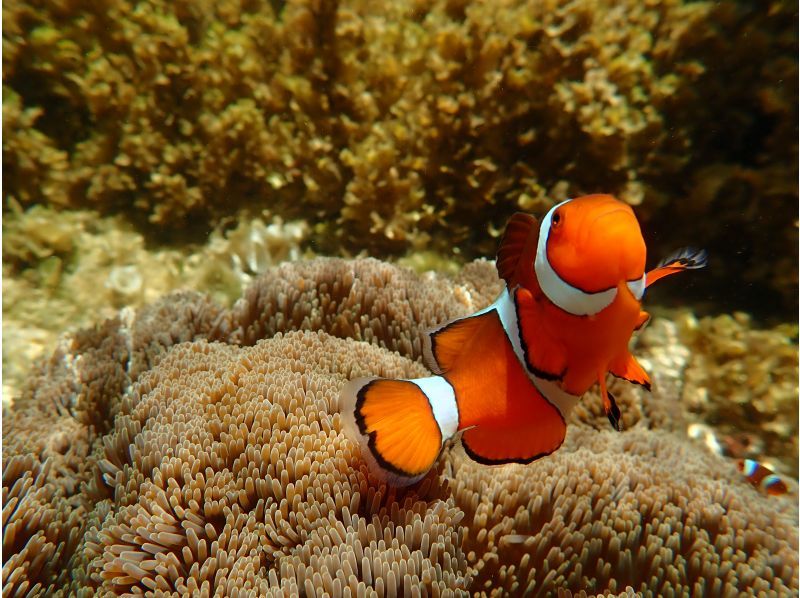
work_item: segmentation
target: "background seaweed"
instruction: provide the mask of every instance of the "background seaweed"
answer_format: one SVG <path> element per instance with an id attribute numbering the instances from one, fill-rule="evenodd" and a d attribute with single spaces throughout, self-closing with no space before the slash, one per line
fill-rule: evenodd
<path id="1" fill-rule="evenodd" d="M 787 2 L 601 2 L 577 0 L 479 2 L 418 0 L 380 4 L 365 1 L 131 2 L 107 0 L 88 6 L 64 1 L 15 3 L 4 6 L 4 211 L 14 204 L 86 207 L 126 215 L 157 240 L 195 238 L 242 210 L 257 214 L 265 207 L 286 219 L 303 218 L 316 223 L 310 237 L 320 251 L 337 254 L 366 250 L 377 257 L 423 248 L 469 257 L 492 254 L 506 218 L 515 210 L 537 211 L 566 196 L 595 191 L 613 192 L 638 207 L 654 255 L 700 238 L 718 258 L 708 276 L 687 291 L 689 296 L 724 295 L 731 304 L 766 311 L 764 301 L 793 311 L 797 301 L 797 111 L 796 6 Z"/>

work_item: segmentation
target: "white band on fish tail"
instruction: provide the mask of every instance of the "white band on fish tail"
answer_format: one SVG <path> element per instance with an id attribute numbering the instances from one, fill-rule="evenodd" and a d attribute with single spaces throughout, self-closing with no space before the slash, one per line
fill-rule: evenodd
<path id="1" fill-rule="evenodd" d="M 457 432 L 459 421 L 458 408 L 453 387 L 446 379 L 440 376 L 433 376 L 425 378 L 408 380 L 420 388 L 427 398 L 432 410 L 434 418 L 440 430 L 442 438 L 442 444 Z"/>
<path id="2" fill-rule="evenodd" d="M 617 291 L 616 287 L 593 293 L 587 293 L 571 285 L 562 279 L 551 266 L 547 254 L 547 244 L 551 227 L 553 213 L 557 209 L 571 200 L 566 200 L 550 209 L 541 223 L 534 266 L 538 282 L 542 290 L 549 300 L 563 310 L 574 315 L 594 315 L 602 310 L 614 301 Z"/>

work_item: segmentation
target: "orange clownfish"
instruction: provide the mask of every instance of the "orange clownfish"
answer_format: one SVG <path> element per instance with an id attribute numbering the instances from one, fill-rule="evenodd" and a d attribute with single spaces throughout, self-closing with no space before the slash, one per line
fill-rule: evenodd
<path id="1" fill-rule="evenodd" d="M 363 455 L 376 477 L 394 485 L 408 485 L 421 479 L 434 464 L 445 442 L 458 433 L 468 456 L 482 464 L 528 463 L 556 451 L 564 440 L 569 413 L 584 392 L 598 382 L 605 412 L 618 431 L 620 414 L 612 395 L 606 389 L 607 372 L 650 389 L 649 377 L 628 350 L 628 339 L 650 319 L 640 306 L 646 288 L 656 280 L 680 271 L 705 267 L 707 254 L 701 250 L 682 249 L 645 275 L 646 246 L 632 208 L 608 195 L 592 195 L 564 201 L 551 209 L 540 222 L 528 214 L 516 213 L 509 221 L 497 255 L 497 270 L 507 286 L 492 305 L 470 316 L 454 320 L 428 332 L 424 340 L 424 359 L 435 375 L 415 380 L 364 378 L 349 381 L 341 391 L 340 402 L 345 432 L 361 446 Z"/>
<path id="2" fill-rule="evenodd" d="M 769 468 L 759 462 L 749 459 L 742 459 L 737 462 L 738 468 L 752 485 L 761 490 L 767 494 L 775 496 L 785 494 L 789 491 L 785 482 Z"/>

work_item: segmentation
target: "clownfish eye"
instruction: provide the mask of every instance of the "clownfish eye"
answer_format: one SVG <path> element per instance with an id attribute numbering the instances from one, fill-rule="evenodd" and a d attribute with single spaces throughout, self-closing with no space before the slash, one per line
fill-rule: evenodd
<path id="1" fill-rule="evenodd" d="M 562 217 L 560 213 L 560 211 L 555 211 L 551 219 L 551 222 L 552 226 L 558 226 L 562 221 Z"/>

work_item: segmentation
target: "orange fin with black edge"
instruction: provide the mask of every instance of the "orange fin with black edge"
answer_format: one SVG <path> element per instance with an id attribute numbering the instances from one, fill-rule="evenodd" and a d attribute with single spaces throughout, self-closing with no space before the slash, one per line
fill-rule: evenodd
<path id="1" fill-rule="evenodd" d="M 462 353 L 469 348 L 472 341 L 486 323 L 486 318 L 494 317 L 490 312 L 454 320 L 436 329 L 428 331 L 423 338 L 423 355 L 427 366 L 436 374 L 442 374 L 451 370 Z"/>
<path id="2" fill-rule="evenodd" d="M 522 269 L 526 263 L 528 270 L 532 273 L 532 265 L 538 240 L 539 224 L 534 216 L 518 212 L 511 216 L 506 226 L 496 257 L 496 266 L 500 277 L 505 280 L 509 289 L 513 288 L 518 285 L 528 286 L 531 274 Z"/>
<path id="3" fill-rule="evenodd" d="M 526 364 L 530 372 L 539 377 L 549 380 L 560 380 L 566 372 L 567 362 L 567 354 L 563 345 L 546 335 L 541 325 L 543 320 L 542 315 L 538 313 L 539 308 L 530 291 L 519 286 L 514 292 L 513 296 L 517 309 L 521 335 Z"/>
<path id="4" fill-rule="evenodd" d="M 612 362 L 609 368 L 610 373 L 615 376 L 635 384 L 642 385 L 646 390 L 651 391 L 651 382 L 647 373 L 633 356 L 627 350 L 623 354 Z"/>
<path id="5" fill-rule="evenodd" d="M 678 250 L 664 259 L 652 270 L 646 274 L 646 287 L 663 278 L 682 271 L 706 268 L 708 261 L 708 255 L 705 249 L 686 247 Z"/>
<path id="6" fill-rule="evenodd" d="M 605 377 L 605 374 L 601 374 L 598 379 L 604 411 L 614 429 L 618 432 L 622 430 L 621 413 L 614 397 L 607 389 Z"/>
<path id="7" fill-rule="evenodd" d="M 374 378 L 363 378 L 350 381 L 343 388 L 340 394 L 340 412 L 343 422 L 343 428 L 348 437 L 359 445 L 363 456 L 375 477 L 396 486 L 410 485 L 423 477 L 437 460 L 443 444 L 442 429 L 449 430 L 449 435 L 454 434 L 458 424 L 458 416 L 454 401 L 451 408 L 439 408 L 437 413 L 451 419 L 440 424 L 435 413 L 432 401 L 441 401 L 442 397 L 436 395 L 437 388 L 444 388 L 447 384 L 439 376 L 414 380 L 393 380 Z"/>
<path id="8" fill-rule="evenodd" d="M 526 464 L 552 453 L 560 447 L 566 434 L 566 424 L 558 409 L 541 396 L 527 380 L 529 387 L 515 391 L 514 397 L 520 399 L 511 401 L 504 421 L 470 427 L 463 432 L 461 440 L 466 453 L 473 460 L 482 464 L 493 465 L 512 463 Z"/>

